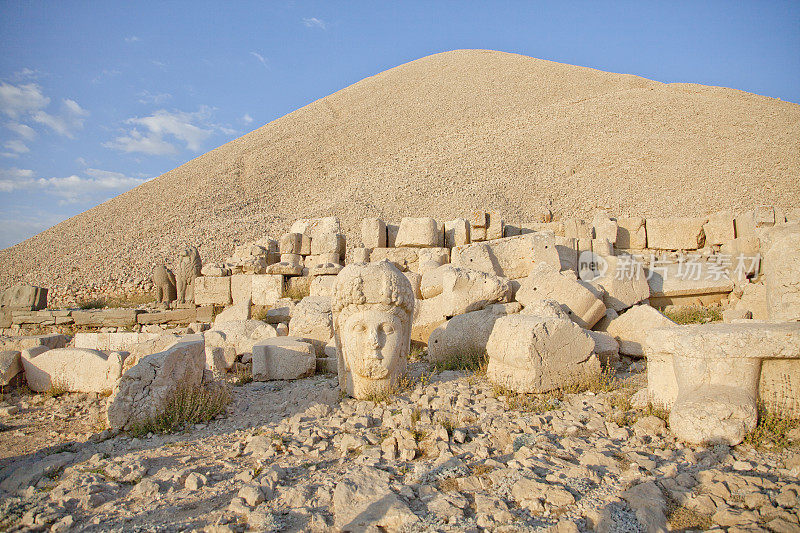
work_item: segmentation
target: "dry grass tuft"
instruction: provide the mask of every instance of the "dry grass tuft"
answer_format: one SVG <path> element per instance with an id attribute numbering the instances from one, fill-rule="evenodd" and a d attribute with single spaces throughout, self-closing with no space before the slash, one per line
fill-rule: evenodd
<path id="1" fill-rule="evenodd" d="M 664 311 L 665 316 L 677 323 L 682 325 L 691 324 L 701 324 L 713 322 L 718 322 L 722 321 L 722 307 L 685 306 L 674 308 Z"/>
<path id="2" fill-rule="evenodd" d="M 43 393 L 47 396 L 52 398 L 56 398 L 61 396 L 69 392 L 69 385 L 65 382 L 59 379 L 51 379 L 51 386 L 48 390 Z"/>
<path id="3" fill-rule="evenodd" d="M 144 420 L 132 424 L 128 431 L 131 436 L 137 437 L 151 433 L 171 433 L 188 427 L 194 424 L 207 422 L 222 412 L 232 399 L 230 389 L 226 386 L 215 385 L 197 387 L 185 385 L 179 387 L 169 395 L 158 413 Z"/>
<path id="4" fill-rule="evenodd" d="M 793 444 L 789 439 L 789 434 L 795 430 L 800 430 L 800 419 L 794 418 L 784 414 L 770 411 L 762 404 L 759 407 L 759 416 L 757 426 L 745 436 L 745 442 L 756 448 L 767 447 L 774 449 L 783 449 Z"/>
<path id="5" fill-rule="evenodd" d="M 479 352 L 465 353 L 451 356 L 440 362 L 434 363 L 434 372 L 453 371 L 457 371 L 472 372 L 479 375 L 485 375 L 488 364 L 488 356 L 484 350 Z"/>
<path id="6" fill-rule="evenodd" d="M 709 515 L 702 514 L 694 510 L 670 500 L 668 506 L 666 516 L 670 531 L 704 531 L 709 529 L 712 525 L 712 521 Z"/>

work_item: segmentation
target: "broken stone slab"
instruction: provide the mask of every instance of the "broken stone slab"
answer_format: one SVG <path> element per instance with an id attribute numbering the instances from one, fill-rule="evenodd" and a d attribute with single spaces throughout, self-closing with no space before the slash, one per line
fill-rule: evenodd
<path id="1" fill-rule="evenodd" d="M 646 335 L 645 354 L 648 359 L 648 395 L 651 402 L 671 408 L 679 425 L 672 430 L 684 440 L 695 443 L 720 440 L 733 445 L 738 444 L 747 432 L 755 426 L 757 399 L 772 403 L 771 407 L 791 415 L 800 413 L 799 391 L 795 389 L 800 383 L 800 323 L 772 323 L 749 321 L 745 323 L 695 325 L 653 329 Z M 771 393 L 779 381 L 781 388 L 786 389 L 781 397 L 774 397 Z M 728 399 L 724 402 L 713 400 L 714 396 Z M 708 387 L 724 387 L 710 392 Z M 789 375 L 778 376 L 779 371 Z M 781 362 L 774 366 L 766 363 Z"/>
<path id="2" fill-rule="evenodd" d="M 302 299 L 295 307 L 289 325 L 289 336 L 301 338 L 314 346 L 318 355 L 324 355 L 325 346 L 333 336 L 333 327 L 331 309 L 331 299 L 323 296 L 309 296 Z"/>
<path id="3" fill-rule="evenodd" d="M 641 264 L 629 255 L 602 257 L 606 267 L 604 274 L 592 280 L 591 283 L 604 289 L 603 303 L 606 307 L 621 312 L 650 297 L 650 286 Z"/>
<path id="4" fill-rule="evenodd" d="M 716 264 L 712 262 L 701 262 L 694 264 L 684 262 L 650 267 L 645 269 L 650 289 L 651 304 L 659 307 L 667 305 L 679 305 L 683 303 L 691 303 L 685 299 L 697 299 L 704 305 L 718 302 L 725 298 L 735 287 L 724 267 L 717 268 Z"/>
<path id="5" fill-rule="evenodd" d="M 232 303 L 231 290 L 231 277 L 215 277 L 201 276 L 195 279 L 195 303 L 198 305 L 229 305 Z"/>
<path id="6" fill-rule="evenodd" d="M 66 347 L 68 340 L 65 335 L 53 333 L 52 334 L 25 336 L 0 337 L 0 350 L 12 350 L 21 351 L 28 348 L 32 348 L 40 346 L 44 346 L 50 349 L 62 348 Z"/>
<path id="7" fill-rule="evenodd" d="M 252 302 L 252 280 L 255 274 L 235 274 L 230 277 L 231 291 L 231 297 L 233 305 L 237 305 Z"/>
<path id="8" fill-rule="evenodd" d="M 487 242 L 454 247 L 451 251 L 451 264 L 455 267 L 472 269 L 512 279 L 520 279 L 528 276 L 535 265 L 542 263 L 550 264 L 558 270 L 562 268 L 554 236 L 549 233 L 531 233 L 525 235 L 504 238 Z"/>
<path id="9" fill-rule="evenodd" d="M 611 335 L 603 331 L 583 330 L 595 341 L 595 353 L 598 357 L 603 365 L 613 367 L 619 360 L 619 342 Z"/>
<path id="10" fill-rule="evenodd" d="M 645 219 L 641 217 L 621 217 L 616 220 L 618 228 L 617 239 L 615 245 L 616 249 L 635 250 L 639 250 L 647 248 L 647 238 L 645 226 Z"/>
<path id="11" fill-rule="evenodd" d="M 764 261 L 764 270 L 766 303 L 770 319 L 777 320 L 800 320 L 800 232 L 796 233 L 790 233 L 776 240 L 765 254 Z"/>
<path id="12" fill-rule="evenodd" d="M 595 343 L 581 327 L 569 320 L 514 314 L 497 319 L 486 346 L 489 361 L 486 375 L 489 380 L 517 392 L 530 393 L 548 392 L 599 374 L 601 370 L 599 360 L 594 353 Z"/>
<path id="13" fill-rule="evenodd" d="M 362 466 L 356 470 L 347 473 L 337 484 L 333 492 L 334 526 L 337 531 L 365 532 L 370 531 L 399 531 L 416 523 L 420 520 L 402 499 L 391 490 L 389 473 L 372 467 Z"/>
<path id="14" fill-rule="evenodd" d="M 27 284 L 15 284 L 3 291 L 0 295 L 0 307 L 5 307 L 12 310 L 18 310 L 37 311 L 47 308 L 47 303 L 48 289 Z"/>
<path id="15" fill-rule="evenodd" d="M 249 300 L 244 302 L 227 307 L 217 315 L 214 320 L 214 325 L 222 323 L 249 320 L 251 317 L 251 303 Z"/>
<path id="16" fill-rule="evenodd" d="M 277 337 L 278 335 L 275 327 L 258 320 L 251 320 L 247 319 L 224 322 L 215 322 L 212 328 L 204 333 L 206 362 L 209 368 L 217 373 L 221 373 L 230 368 L 238 357 L 244 360 L 250 357 L 254 345 L 263 340 Z"/>
<path id="17" fill-rule="evenodd" d="M 733 210 L 724 210 L 709 215 L 708 220 L 703 226 L 705 237 L 705 245 L 721 245 L 735 238 L 734 215 Z"/>
<path id="18" fill-rule="evenodd" d="M 386 260 L 390 262 L 401 271 L 416 271 L 419 263 L 419 258 L 418 254 L 419 248 L 404 247 L 402 248 L 375 248 L 370 251 L 369 256 L 369 262 L 374 263 Z"/>
<path id="19" fill-rule="evenodd" d="M 290 232 L 297 233 L 301 233 L 313 238 L 314 233 L 325 234 L 335 234 L 343 232 L 338 217 L 321 217 L 317 218 L 299 219 L 294 222 L 290 228 Z"/>
<path id="20" fill-rule="evenodd" d="M 294 276 L 302 276 L 304 269 L 303 263 L 289 262 L 283 260 L 279 262 L 268 266 L 265 272 L 269 275 Z"/>
<path id="21" fill-rule="evenodd" d="M 281 254 L 301 254 L 303 235 L 302 233 L 293 233 L 289 232 L 282 235 L 279 240 L 279 250 Z"/>
<path id="22" fill-rule="evenodd" d="M 297 337 L 287 336 L 264 340 L 253 345 L 252 370 L 253 378 L 258 381 L 279 380 L 293 380 L 311 375 L 315 372 L 317 363 L 316 351 L 313 345 Z"/>
<path id="23" fill-rule="evenodd" d="M 106 353 L 96 350 L 73 348 L 60 348 L 36 353 L 29 350 L 22 352 L 22 362 L 28 387 L 37 392 L 45 392 L 54 387 L 61 388 L 71 392 L 102 392 L 111 390 L 122 373 L 124 355 L 118 352 Z"/>
<path id="24" fill-rule="evenodd" d="M 310 292 L 310 296 L 331 298 L 336 277 L 335 275 L 321 275 L 315 277 L 311 283 Z"/>
<path id="25" fill-rule="evenodd" d="M 593 227 L 593 239 L 606 240 L 612 245 L 616 244 L 618 233 L 618 226 L 616 221 L 611 219 L 605 211 L 599 211 L 594 214 L 592 225 Z"/>
<path id="26" fill-rule="evenodd" d="M 467 357 L 485 355 L 487 342 L 497 319 L 503 316 L 520 312 L 521 305 L 515 302 L 507 304 L 494 304 L 483 309 L 455 316 L 434 330 L 428 339 L 428 359 L 432 362 L 441 362 L 463 356 Z"/>
<path id="27" fill-rule="evenodd" d="M 137 324 L 137 315 L 144 311 L 138 309 L 118 308 L 119 309 L 113 308 L 109 309 L 83 310 L 76 310 L 71 313 L 76 326 L 87 327 L 131 327 Z"/>
<path id="28" fill-rule="evenodd" d="M 346 250 L 346 238 L 344 234 L 338 233 L 324 233 L 320 234 L 316 233 L 312 236 L 311 245 L 311 255 L 334 254 L 342 260 L 345 258 Z"/>
<path id="29" fill-rule="evenodd" d="M 142 325 L 161 324 L 184 325 L 196 321 L 197 317 L 197 312 L 195 308 L 189 309 L 177 309 L 164 311 L 148 312 L 138 314 L 136 318 L 138 323 Z"/>
<path id="30" fill-rule="evenodd" d="M 9 384 L 13 378 L 23 370 L 22 364 L 20 356 L 20 351 L 12 350 L 4 350 L 0 352 L 0 385 L 4 386 Z"/>
<path id="31" fill-rule="evenodd" d="M 488 224 L 486 227 L 486 240 L 496 240 L 504 237 L 504 233 L 505 223 L 501 216 L 498 212 L 488 212 Z"/>
<path id="32" fill-rule="evenodd" d="M 278 302 L 284 296 L 284 280 L 282 275 L 277 275 L 266 274 L 262 275 L 254 275 L 251 280 L 251 287 L 252 305 L 271 306 Z"/>
<path id="33" fill-rule="evenodd" d="M 644 346 L 648 332 L 656 328 L 678 326 L 674 322 L 649 305 L 636 305 L 609 322 L 606 328 L 606 332 L 613 336 L 619 342 L 619 353 L 640 358 L 644 355 Z"/>
<path id="34" fill-rule="evenodd" d="M 515 296 L 516 300 L 526 307 L 531 305 L 538 300 L 549 299 L 554 300 L 565 307 L 571 319 L 580 326 L 590 330 L 605 314 L 606 308 L 602 300 L 602 292 L 599 298 L 595 288 L 571 278 L 559 272 L 549 264 L 540 264 L 533 268 L 527 278 L 521 281 L 521 285 Z"/>
<path id="35" fill-rule="evenodd" d="M 204 341 L 202 335 L 187 335 L 171 346 L 163 351 L 141 357 L 135 365 L 124 372 L 118 381 L 108 402 L 107 419 L 110 429 L 125 429 L 136 423 L 156 415 L 170 396 L 183 388 L 197 388 L 201 386 L 205 364 Z"/>
<path id="36" fill-rule="evenodd" d="M 705 239 L 703 228 L 706 219 L 697 217 L 667 217 L 665 218 L 647 218 L 645 224 L 647 236 L 647 246 L 651 249 L 676 250 L 693 250 L 703 247 Z"/>
<path id="37" fill-rule="evenodd" d="M 105 333 L 97 333 L 77 332 L 74 337 L 74 344 L 75 348 L 80 348 L 105 351 L 113 351 L 130 352 L 135 345 L 158 338 L 160 334 L 129 332 Z"/>
<path id="38" fill-rule="evenodd" d="M 72 310 L 52 310 L 30 311 L 13 310 L 2 308 L 1 310 L 6 319 L 10 318 L 12 325 L 28 326 L 33 325 L 45 326 L 54 325 L 67 325 L 75 323 L 72 317 Z"/>

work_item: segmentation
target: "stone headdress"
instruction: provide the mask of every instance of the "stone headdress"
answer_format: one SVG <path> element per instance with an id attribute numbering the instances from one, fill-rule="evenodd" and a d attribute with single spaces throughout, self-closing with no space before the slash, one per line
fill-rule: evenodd
<path id="1" fill-rule="evenodd" d="M 414 304 L 414 292 L 407 277 L 388 261 L 382 261 L 377 263 L 359 264 L 353 264 L 346 267 L 338 274 L 335 284 L 332 299 L 332 310 L 334 317 L 342 313 L 346 315 L 361 310 L 378 308 L 384 310 L 398 308 L 407 315 L 407 320 L 411 320 L 413 316 Z"/>

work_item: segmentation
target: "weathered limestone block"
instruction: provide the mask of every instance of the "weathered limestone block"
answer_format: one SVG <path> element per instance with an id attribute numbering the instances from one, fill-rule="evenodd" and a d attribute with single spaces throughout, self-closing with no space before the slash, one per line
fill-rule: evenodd
<path id="1" fill-rule="evenodd" d="M 363 247 L 368 248 L 385 248 L 387 245 L 387 237 L 386 224 L 382 219 L 376 218 L 366 218 L 362 220 L 361 230 Z"/>
<path id="2" fill-rule="evenodd" d="M 581 219 L 570 219 L 564 221 L 564 236 L 570 238 L 591 240 L 592 236 L 592 226 L 588 221 Z"/>
<path id="3" fill-rule="evenodd" d="M 486 240 L 494 240 L 504 238 L 504 231 L 505 223 L 499 213 L 495 212 L 490 212 L 488 225 L 486 228 Z"/>
<path id="4" fill-rule="evenodd" d="M 435 247 L 440 246 L 439 228 L 435 219 L 428 217 L 416 218 L 404 217 L 401 221 L 400 226 L 395 243 L 395 247 Z"/>
<path id="5" fill-rule="evenodd" d="M 123 356 L 116 351 L 109 354 L 96 350 L 73 348 L 61 348 L 45 351 L 29 358 L 23 356 L 22 361 L 28 386 L 36 392 L 44 392 L 55 386 L 74 392 L 101 392 L 110 390 L 114 387 L 122 372 Z M 23 355 L 28 355 L 29 351 L 22 351 Z"/>
<path id="6" fill-rule="evenodd" d="M 414 272 L 403 272 L 403 274 L 409 281 L 411 285 L 414 296 L 418 299 L 422 299 L 421 290 L 421 283 L 422 275 L 418 273 Z"/>
<path id="7" fill-rule="evenodd" d="M 311 283 L 310 292 L 310 296 L 317 297 L 323 297 L 330 298 L 332 295 L 336 277 L 335 275 L 320 275 L 315 277 Z"/>
<path id="8" fill-rule="evenodd" d="M 759 399 L 770 412 L 782 413 L 795 418 L 800 418 L 800 375 L 800 359 L 762 359 L 759 387 Z"/>
<path id="9" fill-rule="evenodd" d="M 445 243 L 445 247 L 450 248 L 470 244 L 470 227 L 469 223 L 466 219 L 461 218 L 444 222 Z"/>
<path id="10" fill-rule="evenodd" d="M 313 278 L 316 277 L 334 277 L 344 268 L 341 264 L 329 262 L 327 263 L 319 264 L 309 269 L 308 275 Z M 312 283 L 313 286 L 313 280 Z"/>
<path id="11" fill-rule="evenodd" d="M 657 310 L 647 305 L 636 305 L 609 322 L 606 332 L 615 337 L 619 344 L 619 352 L 626 355 L 640 357 L 644 355 L 644 345 L 646 337 L 649 331 L 658 328 L 673 327 L 677 325 Z"/>
<path id="12" fill-rule="evenodd" d="M 453 316 L 481 309 L 493 303 L 508 302 L 511 298 L 511 286 L 505 278 L 479 271 L 461 268 L 451 268 L 443 271 L 442 276 L 442 304 L 448 316 Z"/>
<path id="13" fill-rule="evenodd" d="M 418 248 L 404 247 L 406 248 L 375 248 L 370 251 L 369 257 L 370 263 L 377 263 L 386 260 L 390 262 L 397 268 L 402 271 L 415 270 L 419 260 Z"/>
<path id="14" fill-rule="evenodd" d="M 599 211 L 594 214 L 592 225 L 593 225 L 593 229 L 594 239 L 606 240 L 612 245 L 616 244 L 618 233 L 618 226 L 616 221 L 611 219 L 605 211 Z"/>
<path id="15" fill-rule="evenodd" d="M 15 376 L 23 369 L 19 351 L 13 350 L 4 350 L 0 352 L 0 386 L 7 386 Z"/>
<path id="16" fill-rule="evenodd" d="M 756 237 L 755 231 L 756 227 L 754 212 L 751 210 L 736 215 L 734 219 L 735 234 L 737 238 L 743 238 Z"/>
<path id="17" fill-rule="evenodd" d="M 64 334 L 53 334 L 26 336 L 0 337 L 0 350 L 14 350 L 19 351 L 40 346 L 44 346 L 50 349 L 62 348 L 66 347 L 68 340 Z"/>
<path id="18" fill-rule="evenodd" d="M 268 306 L 273 305 L 283 297 L 284 284 L 283 275 L 263 274 L 265 275 L 254 275 L 251 280 L 251 292 L 253 305 L 257 305 Z"/>
<path id="19" fill-rule="evenodd" d="M 163 407 L 164 403 L 172 394 L 184 388 L 196 388 L 201 386 L 205 364 L 203 336 L 198 335 L 188 335 L 164 351 L 141 357 L 135 365 L 125 370 L 109 399 L 107 414 L 109 428 L 122 429 L 155 415 Z"/>
<path id="20" fill-rule="evenodd" d="M 535 300 L 551 299 L 556 301 L 567 309 L 568 314 L 575 323 L 584 328 L 589 329 L 604 316 L 606 308 L 601 299 L 586 286 L 589 284 L 583 284 L 560 273 L 554 268 L 548 264 L 540 264 L 533 269 L 527 278 L 521 281 L 521 285 L 516 294 L 516 300 L 526 307 L 531 305 Z"/>
<path id="21" fill-rule="evenodd" d="M 141 313 L 136 316 L 137 323 L 141 325 L 166 324 L 175 325 L 185 325 L 197 320 L 198 310 L 193 307 L 191 308 Z"/>
<path id="22" fill-rule="evenodd" d="M 703 225 L 707 219 L 696 217 L 668 217 L 666 218 L 648 218 L 646 222 L 647 242 L 648 248 L 654 249 L 677 250 L 692 250 L 700 248 L 704 245 L 705 237 L 703 230 Z"/>
<path id="23" fill-rule="evenodd" d="M 619 343 L 613 336 L 605 332 L 589 330 L 583 330 L 595 341 L 595 348 L 594 352 L 598 357 L 603 365 L 612 365 L 619 361 Z"/>
<path id="24" fill-rule="evenodd" d="M 249 305 L 252 301 L 252 281 L 255 274 L 236 274 L 230 277 L 231 293 L 231 297 L 233 305 Z"/>
<path id="25" fill-rule="evenodd" d="M 435 269 L 429 270 L 423 273 L 420 283 L 420 292 L 422 298 L 429 299 L 439 295 L 443 290 L 443 285 L 442 278 L 444 273 L 453 269 L 452 265 L 443 265 Z"/>
<path id="26" fill-rule="evenodd" d="M 151 333 L 126 332 L 106 333 L 95 333 L 77 332 L 74 337 L 74 347 L 78 348 L 107 351 L 130 352 L 134 346 L 157 338 L 160 335 Z"/>
<path id="27" fill-rule="evenodd" d="M 303 256 L 299 254 L 286 254 L 282 253 L 280 256 L 280 263 L 289 263 L 295 265 L 305 266 L 305 264 Z"/>
<path id="28" fill-rule="evenodd" d="M 750 283 L 743 286 L 743 294 L 735 306 L 735 310 L 750 311 L 754 320 L 765 320 L 769 319 L 769 311 L 766 298 L 766 288 L 764 284 L 760 283 Z"/>
<path id="29" fill-rule="evenodd" d="M 280 380 L 293 380 L 312 375 L 316 368 L 316 355 L 314 346 L 296 337 L 279 337 L 258 342 L 253 347 L 252 370 L 253 378 L 257 381 Z"/>
<path id="30" fill-rule="evenodd" d="M 705 237 L 705 245 L 721 245 L 735 238 L 734 216 L 733 211 L 729 210 L 716 212 L 708 216 L 708 220 L 703 226 Z"/>
<path id="31" fill-rule="evenodd" d="M 455 357 L 485 354 L 488 340 L 497 319 L 503 316 L 519 312 L 521 305 L 516 303 L 508 304 L 495 304 L 482 309 L 455 316 L 434 330 L 428 340 L 428 359 L 432 362 L 442 362 Z"/>
<path id="32" fill-rule="evenodd" d="M 418 250 L 418 261 L 421 266 L 424 263 L 434 263 L 438 266 L 449 263 L 450 261 L 450 249 L 443 247 L 434 247 L 430 248 L 422 248 Z"/>
<path id="33" fill-rule="evenodd" d="M 499 239 L 489 242 L 456 247 L 451 250 L 451 264 L 456 267 L 467 268 L 501 276 L 511 279 L 520 279 L 526 277 L 535 265 L 541 263 L 548 263 L 560 271 L 561 265 L 554 235 L 546 233 L 540 234 L 531 233 L 524 235 Z"/>
<path id="34" fill-rule="evenodd" d="M 604 238 L 601 239 L 591 239 L 591 251 L 599 256 L 605 257 L 614 255 L 614 249 L 613 244 Z"/>
<path id="35" fill-rule="evenodd" d="M 782 398 L 762 396 L 763 401 L 771 401 L 789 414 L 798 407 L 797 390 L 791 390 L 800 380 L 800 375 L 779 377 L 778 373 L 790 369 L 800 372 L 800 366 L 789 366 L 800 362 L 800 323 L 769 323 L 749 321 L 743 323 L 694 325 L 651 330 L 646 336 L 645 353 L 648 359 L 648 393 L 650 401 L 673 408 L 669 423 L 678 437 L 691 443 L 722 441 L 732 445 L 738 444 L 756 422 L 756 403 L 763 391 L 767 371 L 767 390 L 774 390 L 776 381 L 780 381 L 780 387 L 788 389 Z M 762 361 L 780 362 L 779 365 L 762 365 Z"/>
<path id="36" fill-rule="evenodd" d="M 366 263 L 370 262 L 370 255 L 371 249 L 362 247 L 363 248 L 352 248 L 347 250 L 346 259 L 345 264 L 360 263 Z"/>
<path id="37" fill-rule="evenodd" d="M 299 300 L 308 295 L 310 295 L 310 289 L 313 278 L 307 275 L 291 277 L 284 278 L 284 295 L 291 296 L 296 299 Z"/>
<path id="38" fill-rule="evenodd" d="M 201 276 L 220 277 L 229 276 L 232 274 L 232 270 L 223 263 L 205 263 L 201 269 Z M 155 275 L 154 277 L 154 283 L 155 281 Z"/>
<path id="39" fill-rule="evenodd" d="M 578 252 L 576 239 L 559 236 L 555 237 L 556 248 L 559 258 L 560 270 L 571 270 L 578 271 Z"/>
<path id="40" fill-rule="evenodd" d="M 330 253 L 335 254 L 343 260 L 346 252 L 346 238 L 344 234 L 338 233 L 324 233 L 322 234 L 315 234 L 311 242 L 311 254 L 315 255 L 326 254 Z"/>
<path id="41" fill-rule="evenodd" d="M 618 231 L 615 247 L 619 249 L 637 250 L 647 248 L 647 236 L 645 226 L 645 219 L 641 217 L 623 217 L 617 219 Z"/>
<path id="42" fill-rule="evenodd" d="M 776 212 L 776 209 L 772 206 L 765 205 L 756 207 L 753 211 L 753 216 L 756 228 L 773 226 L 777 223 L 783 222 Z"/>
<path id="43" fill-rule="evenodd" d="M 91 327 L 131 327 L 137 324 L 137 315 L 143 312 L 143 310 L 123 308 L 104 309 L 76 310 L 72 312 L 72 317 L 76 326 Z"/>
<path id="44" fill-rule="evenodd" d="M 195 295 L 194 302 L 198 305 L 229 305 L 232 303 L 231 290 L 231 277 L 212 277 L 200 276 L 194 280 L 195 288 Z"/>
<path id="45" fill-rule="evenodd" d="M 559 318 L 569 320 L 570 318 L 568 313 L 563 306 L 556 301 L 551 299 L 543 299 L 539 300 L 532 300 L 519 312 L 522 314 L 532 315 L 542 317 L 546 317 Z"/>
<path id="46" fill-rule="evenodd" d="M 337 351 L 339 355 L 339 384 L 342 391 L 358 399 L 363 399 L 390 391 L 405 373 L 410 345 L 410 333 L 415 301 L 411 286 L 407 278 L 389 262 L 349 265 L 337 276 L 332 307 Z"/>
<path id="47" fill-rule="evenodd" d="M 388 223 L 386 224 L 387 230 L 387 247 L 392 248 L 396 247 L 396 238 L 400 228 L 399 224 Z"/>
<path id="48" fill-rule="evenodd" d="M 497 319 L 487 344 L 488 363 L 487 376 L 489 380 L 515 391 L 524 393 L 545 392 L 563 387 L 600 373 L 600 361 L 594 353 L 595 343 L 579 326 L 568 320 L 522 315 L 511 315 Z"/>
<path id="49" fill-rule="evenodd" d="M 360 467 L 357 471 L 348 472 L 336 486 L 333 493 L 334 527 L 336 531 L 370 532 L 377 531 L 402 531 L 417 523 L 419 519 L 390 487 L 390 477 L 387 472 L 371 467 Z"/>
<path id="50" fill-rule="evenodd" d="M 265 272 L 269 275 L 294 276 L 299 276 L 303 274 L 304 268 L 302 264 L 289 262 L 280 261 L 280 262 L 270 265 Z"/>
<path id="51" fill-rule="evenodd" d="M 650 287 L 643 268 L 639 262 L 634 260 L 629 256 L 622 256 L 603 257 L 607 268 L 604 275 L 593 280 L 592 283 L 601 287 L 605 292 L 603 299 L 605 306 L 620 312 L 650 297 Z"/>
<path id="52" fill-rule="evenodd" d="M 324 355 L 324 347 L 334 335 L 331 308 L 331 298 L 319 296 L 309 296 L 302 299 L 295 307 L 289 325 L 289 336 L 296 337 L 312 344 L 320 355 Z"/>
<path id="53" fill-rule="evenodd" d="M 295 233 L 303 233 L 313 239 L 315 233 L 322 234 L 335 234 L 342 233 L 340 222 L 337 217 L 320 217 L 322 218 L 299 219 L 294 222 L 290 228 L 290 232 Z"/>
<path id="54" fill-rule="evenodd" d="M 156 265 L 153 270 L 152 275 L 152 279 L 155 295 L 156 302 L 169 304 L 177 298 L 176 285 L 176 279 L 172 271 L 167 268 L 163 265 Z"/>
<path id="55" fill-rule="evenodd" d="M 233 346 L 236 356 L 243 357 L 252 353 L 253 345 L 262 340 L 277 337 L 276 328 L 259 320 L 252 320 L 247 319 L 224 322 L 215 322 L 212 328 L 204 333 L 204 337 L 206 346 Z"/>
<path id="56" fill-rule="evenodd" d="M 214 324 L 237 321 L 244 320 L 249 320 L 251 317 L 251 303 L 248 299 L 248 301 L 238 303 L 227 307 L 214 318 Z"/>
<path id="57" fill-rule="evenodd" d="M 800 320 L 800 233 L 789 234 L 774 242 L 764 257 L 764 270 L 766 301 L 770 319 L 777 320 Z"/>
<path id="58" fill-rule="evenodd" d="M 489 213 L 482 211 L 473 211 L 470 218 L 469 223 L 472 228 L 487 228 L 489 224 Z"/>
<path id="59" fill-rule="evenodd" d="M 733 289 L 734 285 L 723 265 L 718 268 L 708 263 L 700 263 L 694 266 L 687 264 L 673 263 L 665 266 L 651 267 L 645 270 L 649 277 L 648 282 L 653 305 L 681 304 L 681 298 L 696 298 L 706 305 L 717 302 L 725 298 Z"/>
<path id="60" fill-rule="evenodd" d="M 722 245 L 720 253 L 731 258 L 731 263 L 727 270 L 729 277 L 736 282 L 745 282 L 745 278 L 753 277 L 759 272 L 761 263 L 760 250 L 760 241 L 756 236 L 750 237 L 742 237 L 729 240 Z"/>
<path id="61" fill-rule="evenodd" d="M 470 241 L 473 243 L 487 241 L 487 228 L 483 227 L 471 227 L 470 232 Z"/>
<path id="62" fill-rule="evenodd" d="M 5 290 L 0 297 L 0 306 L 15 310 L 20 310 L 37 311 L 47 308 L 47 301 L 48 289 L 27 284 L 16 284 Z"/>
<path id="63" fill-rule="evenodd" d="M 302 250 L 303 238 L 303 233 L 286 233 L 281 236 L 279 243 L 279 250 L 281 254 L 295 254 L 300 255 Z"/>

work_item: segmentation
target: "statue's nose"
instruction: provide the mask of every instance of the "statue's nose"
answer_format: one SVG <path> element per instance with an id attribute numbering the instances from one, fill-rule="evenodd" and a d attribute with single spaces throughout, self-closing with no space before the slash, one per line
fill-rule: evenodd
<path id="1" fill-rule="evenodd" d="M 367 341 L 370 348 L 377 349 L 381 346 L 377 330 L 372 330 L 369 334 L 368 341 Z"/>

